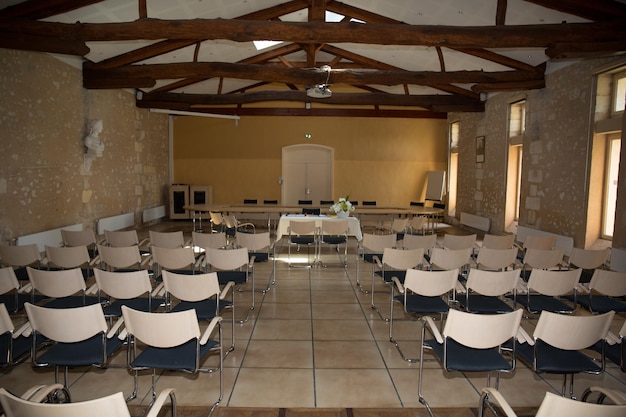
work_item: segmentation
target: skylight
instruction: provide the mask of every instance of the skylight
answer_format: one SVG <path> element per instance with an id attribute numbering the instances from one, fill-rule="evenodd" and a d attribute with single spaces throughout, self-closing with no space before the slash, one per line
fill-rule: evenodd
<path id="1" fill-rule="evenodd" d="M 269 48 L 282 43 L 282 41 L 263 40 L 261 41 L 252 41 L 255 47 L 258 51 Z M 325 22 L 331 23 L 335 23 L 340 22 L 345 18 L 345 16 L 329 11 L 325 11 Z M 351 22 L 362 23 L 366 22 L 356 19 L 350 19 Z"/>

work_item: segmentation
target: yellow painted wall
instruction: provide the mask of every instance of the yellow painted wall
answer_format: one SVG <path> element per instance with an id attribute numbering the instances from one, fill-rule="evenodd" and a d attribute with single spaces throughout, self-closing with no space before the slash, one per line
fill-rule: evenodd
<path id="1" fill-rule="evenodd" d="M 335 199 L 349 193 L 352 200 L 377 200 L 379 205 L 408 206 L 410 201 L 423 200 L 427 171 L 446 169 L 447 136 L 445 120 L 421 119 L 283 117 L 243 117 L 236 124 L 234 120 L 184 116 L 174 118 L 174 179 L 175 183 L 212 185 L 214 204 L 241 204 L 244 198 L 269 199 L 280 199 L 281 153 L 283 147 L 295 144 L 312 143 L 333 147 L 335 152 L 334 183 Z M 311 139 L 306 139 L 304 134 L 312 134 Z"/>

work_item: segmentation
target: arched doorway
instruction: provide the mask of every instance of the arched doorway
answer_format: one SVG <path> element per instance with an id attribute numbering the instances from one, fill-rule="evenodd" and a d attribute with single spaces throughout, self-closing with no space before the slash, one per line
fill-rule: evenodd
<path id="1" fill-rule="evenodd" d="M 282 148 L 282 175 L 281 202 L 285 205 L 297 205 L 298 200 L 312 200 L 314 205 L 318 205 L 321 200 L 333 200 L 333 171 L 334 149 L 323 145 L 299 144 Z"/>

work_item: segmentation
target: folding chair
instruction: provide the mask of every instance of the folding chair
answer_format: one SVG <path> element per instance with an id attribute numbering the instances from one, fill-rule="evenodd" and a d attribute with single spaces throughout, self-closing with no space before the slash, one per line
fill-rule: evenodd
<path id="1" fill-rule="evenodd" d="M 408 269 L 416 269 L 422 265 L 424 258 L 424 250 L 420 248 L 408 250 L 389 248 L 384 248 L 382 258 L 374 257 L 376 264 L 379 269 L 373 273 L 371 283 L 371 308 L 377 312 L 380 318 L 387 322 L 391 318 L 385 318 L 381 313 L 375 303 L 375 278 L 380 277 L 385 285 L 392 287 L 393 283 L 393 276 L 403 284 Z M 391 309 L 393 308 L 393 300 L 390 293 L 390 300 L 389 304 Z"/>
<path id="2" fill-rule="evenodd" d="M 266 288 L 260 291 L 263 293 L 269 292 L 275 283 L 276 266 L 275 243 L 272 243 L 270 237 L 270 233 L 268 230 L 267 232 L 251 233 L 242 232 L 237 234 L 237 243 L 239 247 L 243 247 L 248 249 L 248 254 L 250 261 L 254 257 L 253 265 L 262 262 L 267 262 L 272 258 L 272 271 Z M 253 275 L 255 272 L 253 268 Z"/>
<path id="3" fill-rule="evenodd" d="M 392 301 L 401 303 L 405 314 L 420 319 L 425 315 L 439 315 L 442 322 L 450 307 L 450 294 L 454 292 L 457 284 L 458 270 L 436 271 L 407 269 L 404 284 L 396 277 L 392 277 L 393 283 L 398 290 L 399 295 L 394 297 L 394 285 L 392 285 Z M 389 341 L 395 345 L 403 360 L 415 364 L 419 359 L 406 357 L 393 335 L 393 326 L 394 318 L 392 305 L 389 322 Z"/>
<path id="4" fill-rule="evenodd" d="M 81 416 L 102 417 L 130 417 L 131 415 L 121 392 L 116 393 L 108 396 L 82 402 L 52 403 L 45 403 L 19 398 L 0 387 L 0 403 L 7 417 L 77 417 Z M 148 408 L 145 413 L 145 417 L 158 417 L 168 399 L 171 404 L 171 416 L 176 417 L 176 408 L 175 391 L 172 387 L 162 391 L 154 402 Z"/>
<path id="5" fill-rule="evenodd" d="M 620 313 L 626 312 L 626 277 L 626 273 L 600 269 L 596 269 L 588 285 L 582 285 L 578 287 L 585 293 L 578 295 L 574 302 L 576 302 L 584 308 L 595 314 L 613 311 Z"/>
<path id="6" fill-rule="evenodd" d="M 33 365 L 37 367 L 55 366 L 55 383 L 59 382 L 59 368 L 64 367 L 64 386 L 68 388 L 68 368 L 78 366 L 89 366 L 106 367 L 111 356 L 122 346 L 123 341 L 118 338 L 116 333 L 118 329 L 117 324 L 109 331 L 101 305 L 97 304 L 74 308 L 63 308 L 53 309 L 26 303 L 25 307 L 33 334 L 34 342 L 40 334 L 54 344 L 40 353 L 37 343 L 33 343 L 31 356 Z"/>
<path id="7" fill-rule="evenodd" d="M 530 276 L 526 287 L 521 290 L 527 294 L 517 296 L 517 301 L 524 306 L 527 311 L 532 314 L 536 314 L 546 311 L 557 313 L 573 313 L 576 309 L 578 283 L 581 275 L 581 270 L 569 270 L 557 271 L 553 270 L 531 269 Z M 566 302 L 571 295 L 571 303 Z"/>
<path id="8" fill-rule="evenodd" d="M 200 332 L 197 316 L 194 310 L 166 313 L 149 313 L 137 311 L 123 306 L 122 311 L 125 327 L 124 331 L 119 335 L 126 333 L 129 350 L 129 368 L 134 371 L 134 387 L 133 392 L 127 401 L 136 398 L 138 389 L 138 371 L 148 369 L 152 370 L 152 399 L 156 400 L 156 369 L 181 371 L 193 373 L 211 372 L 201 366 L 210 354 L 217 352 L 219 356 L 220 393 L 217 401 L 212 405 L 209 416 L 219 404 L 223 397 L 223 352 L 221 323 L 222 318 L 218 316 L 213 318 L 204 332 Z M 216 329 L 218 334 L 218 339 L 209 339 Z M 140 343 L 143 348 L 139 353 L 138 349 Z"/>
<path id="9" fill-rule="evenodd" d="M 189 310 L 193 309 L 196 313 L 198 320 L 211 320 L 215 317 L 219 316 L 227 309 L 231 310 L 234 318 L 235 312 L 235 303 L 234 292 L 230 292 L 232 297 L 230 301 L 224 300 L 233 286 L 234 282 L 228 282 L 221 290 L 216 272 L 202 274 L 190 275 L 178 274 L 167 270 L 163 272 L 163 282 L 168 298 L 171 302 L 168 311 L 175 312 Z M 235 349 L 235 319 L 231 320 L 231 329 L 232 341 L 231 345 L 224 353 L 225 356 Z"/>
<path id="10" fill-rule="evenodd" d="M 248 283 L 249 277 L 252 283 L 251 287 L 251 304 L 247 311 L 245 318 L 237 321 L 244 324 L 249 318 L 251 313 L 255 308 L 255 292 L 254 273 L 249 273 L 254 267 L 254 258 L 249 259 L 247 248 L 229 249 L 224 250 L 220 249 L 207 248 L 205 257 L 205 261 L 209 270 L 217 272 L 219 284 L 226 285 L 231 281 L 237 286 L 242 286 Z"/>
<path id="11" fill-rule="evenodd" d="M 520 333 L 526 337 L 520 326 L 523 311 L 520 309 L 510 313 L 498 314 L 475 314 L 463 312 L 456 310 L 449 310 L 445 325 L 442 332 L 438 330 L 432 318 L 428 316 L 423 317 L 418 388 L 419 401 L 426 407 L 430 415 L 434 417 L 431 407 L 423 396 L 422 386 L 424 385 L 423 371 L 424 357 L 425 350 L 432 351 L 442 364 L 445 371 L 478 372 L 484 372 L 488 373 L 487 386 L 490 386 L 492 372 L 496 372 L 496 390 L 499 384 L 499 376 L 501 372 L 510 373 L 515 369 L 516 361 L 516 354 L 515 349 L 508 349 L 503 346 L 507 343 L 512 343 Z M 426 339 L 427 330 L 433 335 L 434 339 Z"/>
<path id="12" fill-rule="evenodd" d="M 533 338 L 525 341 L 516 341 L 516 350 L 518 357 L 537 373 L 563 374 L 563 381 L 561 395 L 574 398 L 574 374 L 581 373 L 599 374 L 605 371 L 606 358 L 603 348 L 598 358 L 589 355 L 589 349 L 596 344 L 604 342 L 608 335 L 610 325 L 615 313 L 611 312 L 599 315 L 581 316 L 564 315 L 546 311 L 542 311 L 533 334 Z M 570 374 L 569 391 L 567 380 Z"/>
<path id="13" fill-rule="evenodd" d="M 362 287 L 360 280 L 360 265 L 359 258 L 362 258 L 364 263 L 370 263 L 372 266 L 372 278 L 374 274 L 376 264 L 375 257 L 382 258 L 384 249 L 387 248 L 394 248 L 397 241 L 395 234 L 383 234 L 379 235 L 368 233 L 363 233 L 363 237 L 357 249 L 357 259 L 356 284 L 363 293 L 368 294 L 369 292 Z"/>
<path id="14" fill-rule="evenodd" d="M 534 417 L 584 417 L 588 416 L 601 417 L 623 417 L 626 413 L 626 405 L 607 405 L 578 401 L 560 396 L 546 391 L 545 396 Z M 484 417 L 486 408 L 492 409 L 495 404 L 505 413 L 506 417 L 516 417 L 518 416 L 512 408 L 506 401 L 500 392 L 492 388 L 483 388 L 480 399 L 478 417 Z"/>
<path id="15" fill-rule="evenodd" d="M 516 293 L 519 277 L 519 270 L 495 271 L 488 271 L 476 269 L 470 269 L 468 278 L 465 284 L 465 296 L 459 296 L 459 302 L 465 311 L 475 313 L 489 313 L 493 314 L 511 312 L 515 310 L 517 300 Z M 505 295 L 509 295 L 512 299 L 512 307 L 506 300 Z"/>

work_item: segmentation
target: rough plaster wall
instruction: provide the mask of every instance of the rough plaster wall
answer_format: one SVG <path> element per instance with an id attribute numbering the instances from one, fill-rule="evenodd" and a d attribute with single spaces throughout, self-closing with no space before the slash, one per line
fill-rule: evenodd
<path id="1" fill-rule="evenodd" d="M 168 178 L 168 137 L 167 116 L 134 108 L 134 96 L 123 90 L 88 91 L 82 88 L 82 76 L 79 70 L 46 54 L 0 49 L 0 240 L 4 243 L 17 236 L 78 223 L 90 229 L 99 218 L 127 212 L 136 212 L 136 225 L 144 208 L 165 204 Z M 95 159 L 88 174 L 84 169 L 84 139 L 90 119 L 102 119 L 103 130 L 100 136 L 105 146 L 103 156 Z"/>
<path id="2" fill-rule="evenodd" d="M 525 92 L 501 93 L 489 99 L 484 113 L 470 114 L 449 114 L 449 122 L 460 120 L 458 212 L 464 211 L 492 218 L 492 231 L 497 232 L 504 230 L 504 220 L 507 144 L 507 126 L 508 104 L 526 95 L 527 105 L 522 174 L 522 199 L 520 211 L 520 224 L 547 231 L 574 237 L 576 246 L 582 247 L 585 239 L 586 216 L 588 147 L 590 139 L 590 116 L 593 110 L 593 72 L 609 60 L 589 60 L 567 66 L 546 76 L 546 85 L 544 89 Z M 486 159 L 484 164 L 475 164 L 475 136 L 486 136 Z"/>

